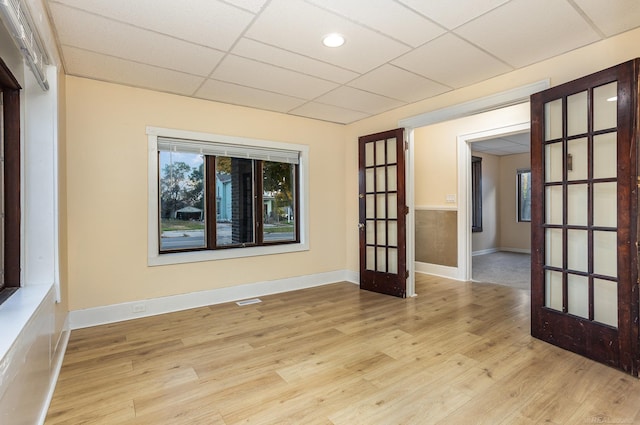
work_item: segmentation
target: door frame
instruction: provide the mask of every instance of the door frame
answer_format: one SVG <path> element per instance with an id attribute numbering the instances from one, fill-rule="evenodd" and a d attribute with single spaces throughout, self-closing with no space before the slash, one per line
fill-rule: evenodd
<path id="1" fill-rule="evenodd" d="M 463 164 L 471 164 L 471 154 L 472 150 L 471 145 L 476 142 L 530 131 L 530 120 L 528 121 L 458 136 L 457 140 L 458 188 L 458 215 L 457 219 L 458 235 L 458 280 L 469 281 L 472 279 L 472 234 L 471 229 L 472 223 L 471 200 L 471 176 L 470 167 Z"/>
<path id="2" fill-rule="evenodd" d="M 405 163 L 407 168 L 406 195 L 406 200 L 409 211 L 407 218 L 406 228 L 407 266 L 410 274 L 407 283 L 407 297 L 416 295 L 415 290 L 415 170 L 415 152 L 414 129 L 455 119 L 466 117 L 523 103 L 528 102 L 531 95 L 550 87 L 550 79 L 546 79 L 465 102 L 398 120 L 398 127 L 403 127 L 409 144 L 407 152 L 408 157 Z M 442 272 L 446 267 L 433 265 L 439 272 L 433 273 L 450 278 L 464 281 L 468 271 L 468 265 L 470 261 L 470 251 L 468 257 L 461 258 L 461 232 L 458 232 L 458 265 L 452 274 L 443 274 Z M 460 182 L 464 180 L 458 175 L 458 201 L 457 208 L 459 221 L 461 208 L 459 201 L 463 198 L 460 193 Z M 470 250 L 470 234 L 466 245 Z M 457 229 L 464 228 L 458 220 Z M 459 174 L 462 167 L 457 166 Z M 456 163 L 460 165 L 460 157 Z"/>

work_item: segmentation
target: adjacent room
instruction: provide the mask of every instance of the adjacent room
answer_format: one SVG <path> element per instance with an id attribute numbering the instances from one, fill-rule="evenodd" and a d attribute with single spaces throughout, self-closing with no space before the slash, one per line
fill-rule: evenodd
<path id="1" fill-rule="evenodd" d="M 343 0 L 0 0 L 0 133 L 2 144 L 0 252 L 0 424 L 429 424 L 640 423 L 637 273 L 637 122 L 640 58 L 640 3 L 635 0 L 455 0 Z"/>

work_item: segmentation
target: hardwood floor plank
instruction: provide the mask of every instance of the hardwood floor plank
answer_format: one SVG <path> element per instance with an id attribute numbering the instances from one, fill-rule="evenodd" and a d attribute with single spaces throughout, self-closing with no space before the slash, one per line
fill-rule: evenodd
<path id="1" fill-rule="evenodd" d="M 372 425 L 487 424 L 579 424 L 610 420 L 626 423 L 640 422 L 640 380 L 530 337 L 529 293 L 504 286 L 453 281 L 421 274 L 416 281 L 418 296 L 403 300 L 361 290 L 349 282 L 262 297 L 262 302 L 245 306 L 228 303 L 73 331 L 45 425 L 72 424 L 204 424 L 227 425 L 250 424 Z"/>

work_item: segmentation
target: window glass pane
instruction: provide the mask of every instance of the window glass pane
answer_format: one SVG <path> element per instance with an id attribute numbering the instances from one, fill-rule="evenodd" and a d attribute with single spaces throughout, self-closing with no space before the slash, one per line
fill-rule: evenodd
<path id="1" fill-rule="evenodd" d="M 598 279 L 594 279 L 594 320 L 615 327 L 618 325 L 618 300 L 617 296 L 618 288 L 617 282 Z"/>
<path id="2" fill-rule="evenodd" d="M 561 268 L 563 267 L 563 250 L 562 229 L 546 229 L 545 244 L 545 264 L 549 266 Z"/>
<path id="3" fill-rule="evenodd" d="M 594 268 L 593 272 L 596 274 L 617 278 L 617 232 L 593 231 L 593 254 Z"/>
<path id="4" fill-rule="evenodd" d="M 386 237 L 387 235 L 386 226 L 386 222 L 384 221 L 378 221 L 377 224 L 377 245 L 386 245 L 387 243 Z"/>
<path id="5" fill-rule="evenodd" d="M 563 217 L 562 216 L 563 209 L 562 202 L 562 195 L 563 191 L 562 186 L 548 186 L 545 191 L 545 219 L 547 224 L 562 224 Z"/>
<path id="6" fill-rule="evenodd" d="M 397 162 L 397 142 L 395 138 L 391 139 L 387 139 L 387 164 L 392 164 Z"/>
<path id="7" fill-rule="evenodd" d="M 567 301 L 568 307 L 568 313 L 585 318 L 589 318 L 589 307 L 588 302 L 589 298 L 588 283 L 588 277 L 583 276 L 568 274 L 567 279 L 567 283 L 568 297 Z"/>
<path id="8" fill-rule="evenodd" d="M 588 234 L 586 230 L 571 230 L 567 230 L 567 265 L 568 269 L 585 272 L 588 272 Z"/>
<path id="9" fill-rule="evenodd" d="M 613 132 L 594 136 L 593 149 L 593 178 L 613 178 L 617 177 L 617 132 Z"/>
<path id="10" fill-rule="evenodd" d="M 525 222 L 531 221 L 531 171 L 518 171 L 518 221 Z"/>
<path id="11" fill-rule="evenodd" d="M 567 180 L 586 180 L 588 177 L 587 138 L 578 139 L 567 141 Z"/>
<path id="12" fill-rule="evenodd" d="M 203 155 L 188 153 L 160 151 L 159 155 L 160 237 L 160 251 L 201 248 L 205 247 L 205 226 L 204 159 Z"/>
<path id="13" fill-rule="evenodd" d="M 563 301 L 562 290 L 562 273 L 554 271 L 547 270 L 545 273 L 545 306 L 562 312 Z"/>
<path id="14" fill-rule="evenodd" d="M 562 137 L 562 99 L 558 99 L 551 102 L 545 103 L 545 140 L 549 140 L 558 139 Z"/>
<path id="15" fill-rule="evenodd" d="M 594 111 L 593 115 L 594 121 L 594 131 L 617 127 L 617 82 L 613 82 L 593 89 L 593 105 Z"/>
<path id="16" fill-rule="evenodd" d="M 264 242 L 277 241 L 296 240 L 295 229 L 295 166 L 292 164 L 277 162 L 265 162 L 263 164 L 263 212 L 264 216 L 263 237 Z"/>
<path id="17" fill-rule="evenodd" d="M 606 183 L 593 183 L 593 226 L 616 227 L 617 225 L 617 182 L 608 182 Z"/>
<path id="18" fill-rule="evenodd" d="M 562 142 L 545 145 L 545 182 L 559 182 L 563 180 Z"/>
<path id="19" fill-rule="evenodd" d="M 587 92 L 585 91 L 567 97 L 567 135 L 569 136 L 586 133 L 587 131 Z"/>
<path id="20" fill-rule="evenodd" d="M 216 212 L 216 242 L 218 246 L 233 245 L 239 245 L 254 242 L 254 220 L 253 216 L 254 206 L 254 160 L 224 157 L 216 157 L 216 204 L 221 206 Z"/>
<path id="21" fill-rule="evenodd" d="M 568 194 L 567 197 L 567 224 L 572 225 L 587 225 L 588 197 L 588 188 L 587 184 L 575 184 L 573 185 L 569 185 L 567 189 Z"/>

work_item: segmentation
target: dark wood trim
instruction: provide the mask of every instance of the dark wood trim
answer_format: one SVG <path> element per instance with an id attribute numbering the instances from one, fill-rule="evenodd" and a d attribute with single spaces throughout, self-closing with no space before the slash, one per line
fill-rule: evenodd
<path id="1" fill-rule="evenodd" d="M 256 201 L 254 206 L 255 210 L 254 229 L 255 236 L 254 238 L 256 245 L 262 245 L 264 242 L 264 199 L 264 161 L 258 160 L 254 162 L 255 166 L 254 185 L 254 198 Z"/>
<path id="2" fill-rule="evenodd" d="M 212 249 L 216 246 L 217 236 L 217 202 L 216 179 L 216 156 L 205 156 L 205 180 L 204 184 L 205 198 L 205 231 L 206 249 Z"/>
<path id="3" fill-rule="evenodd" d="M 2 91 L 7 90 L 20 90 L 21 87 L 15 77 L 10 70 L 3 60 L 0 57 L 0 87 L 2 87 Z"/>
<path id="4" fill-rule="evenodd" d="M 482 158 L 477 156 L 472 156 L 471 161 L 471 191 L 472 197 L 471 201 L 472 207 L 471 206 L 472 216 L 472 232 L 483 232 L 482 202 L 483 198 L 482 183 Z"/>
<path id="5" fill-rule="evenodd" d="M 20 192 L 20 93 L 18 89 L 3 89 L 4 133 L 4 159 L 5 211 L 5 242 L 4 246 L 5 264 L 5 287 L 20 287 L 20 227 L 21 215 Z"/>

